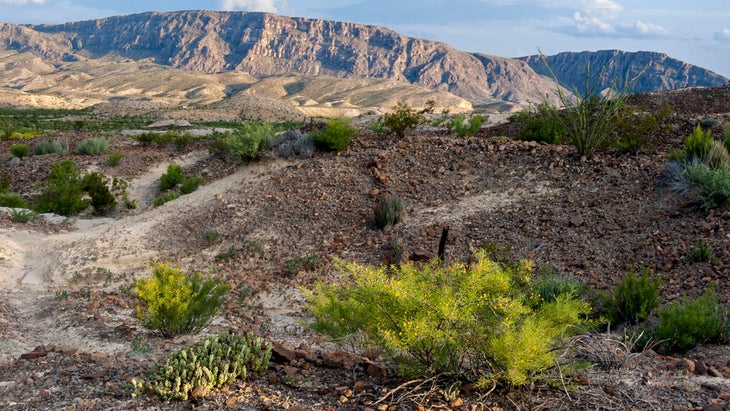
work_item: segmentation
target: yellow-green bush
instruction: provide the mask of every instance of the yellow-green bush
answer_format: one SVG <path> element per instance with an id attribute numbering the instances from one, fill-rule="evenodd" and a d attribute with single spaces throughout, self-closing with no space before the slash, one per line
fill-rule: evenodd
<path id="1" fill-rule="evenodd" d="M 318 148 L 330 151 L 341 151 L 347 148 L 350 144 L 356 133 L 356 128 L 353 127 L 348 119 L 344 118 L 336 118 L 328 121 L 323 129 L 312 132 L 312 141 Z"/>
<path id="2" fill-rule="evenodd" d="M 134 285 L 135 292 L 141 303 L 136 307 L 137 315 L 144 327 L 159 331 L 164 337 L 171 337 L 178 334 L 196 333 L 206 326 L 222 305 L 226 294 L 231 289 L 229 285 L 216 278 L 205 278 L 198 271 L 191 274 L 184 273 L 177 267 L 173 267 L 161 262 L 157 262 L 151 265 L 152 277 L 137 280 Z"/>
<path id="3" fill-rule="evenodd" d="M 391 269 L 340 263 L 339 269 L 343 275 L 342 284 L 319 284 L 307 294 L 309 311 L 315 316 L 311 326 L 315 329 L 336 338 L 363 333 L 368 343 L 378 346 L 399 368 L 404 375 L 412 377 L 446 372 L 472 379 L 483 385 L 498 381 L 521 386 L 556 363 L 557 353 L 554 348 L 573 326 L 579 325 L 590 311 L 589 305 L 568 294 L 560 295 L 552 302 L 530 307 L 525 290 L 529 290 L 532 279 L 532 262 L 524 260 L 506 269 L 485 257 L 485 251 L 477 251 L 475 265 L 454 264 L 444 267 L 437 262 L 420 266 L 407 263 Z"/>
<path id="4" fill-rule="evenodd" d="M 166 359 L 163 364 L 158 364 L 152 371 L 148 380 L 132 380 L 135 390 L 135 395 L 145 391 L 152 391 L 166 399 L 187 400 L 195 389 L 200 388 L 207 389 L 218 388 L 231 383 L 237 378 L 246 379 L 247 371 L 260 372 L 266 370 L 271 354 L 271 344 L 251 334 L 243 336 L 225 332 L 211 336 L 192 346 L 185 347 Z"/>

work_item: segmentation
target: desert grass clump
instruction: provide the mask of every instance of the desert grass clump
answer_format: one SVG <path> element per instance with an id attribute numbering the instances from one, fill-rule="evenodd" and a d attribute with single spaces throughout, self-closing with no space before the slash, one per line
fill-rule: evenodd
<path id="1" fill-rule="evenodd" d="M 153 201 L 153 207 L 158 207 L 163 205 L 168 202 L 172 201 L 180 197 L 182 195 L 181 194 L 175 191 L 169 191 L 156 197 Z"/>
<path id="2" fill-rule="evenodd" d="M 197 190 L 198 187 L 202 184 L 204 180 L 202 176 L 186 176 L 182 183 L 180 187 L 180 194 L 183 195 L 189 194 Z"/>
<path id="3" fill-rule="evenodd" d="M 165 337 L 172 337 L 179 334 L 186 334 L 197 333 L 209 323 L 223 303 L 230 286 L 217 278 L 205 277 L 199 272 L 188 274 L 183 272 L 177 267 L 172 267 L 166 263 L 156 262 L 151 265 L 152 277 L 144 278 L 136 281 L 134 285 L 135 293 L 141 302 L 136 308 L 137 316 L 144 327 L 159 332 Z"/>
<path id="4" fill-rule="evenodd" d="M 121 160 L 124 156 L 123 154 L 119 153 L 113 153 L 108 156 L 106 161 L 107 165 L 111 166 L 112 167 L 116 167 L 121 161 Z"/>
<path id="5" fill-rule="evenodd" d="M 689 161 L 670 161 L 667 165 L 667 171 L 670 189 L 680 194 L 689 197 L 692 202 L 698 205 L 706 211 L 730 205 L 730 169 L 726 167 L 713 168 L 701 159 L 695 158 Z"/>
<path id="6" fill-rule="evenodd" d="M 89 138 L 84 140 L 76 147 L 76 151 L 78 154 L 89 155 L 99 155 L 105 153 L 109 148 L 109 142 L 106 138 L 102 137 L 97 137 L 95 138 Z"/>
<path id="7" fill-rule="evenodd" d="M 712 246 L 709 242 L 701 241 L 699 245 L 691 249 L 683 259 L 685 264 L 690 264 L 708 262 L 713 264 L 716 262 L 716 258 L 712 250 Z"/>
<path id="8" fill-rule="evenodd" d="M 34 219 L 36 214 L 32 210 L 21 208 L 14 208 L 10 210 L 10 216 L 13 221 L 24 224 L 29 222 Z"/>
<path id="9" fill-rule="evenodd" d="M 710 148 L 714 140 L 710 129 L 706 133 L 699 124 L 697 125 L 693 131 L 684 141 L 684 159 L 690 161 L 693 159 L 704 159 L 706 153 Z"/>
<path id="10" fill-rule="evenodd" d="M 659 347 L 664 351 L 682 353 L 694 348 L 697 344 L 722 342 L 726 340 L 728 335 L 728 311 L 720 302 L 714 287 L 710 287 L 699 297 L 695 299 L 684 299 L 681 303 L 673 302 L 666 308 L 659 312 L 659 323 L 653 336 L 654 340 L 659 341 Z"/>
<path id="11" fill-rule="evenodd" d="M 278 155 L 288 158 L 310 158 L 313 156 L 315 147 L 311 134 L 305 134 L 298 130 L 290 130 L 284 134 L 278 144 L 277 151 Z"/>
<path id="12" fill-rule="evenodd" d="M 13 144 L 10 149 L 11 154 L 16 157 L 21 159 L 29 155 L 30 151 L 30 149 L 28 145 L 24 144 Z"/>
<path id="13" fill-rule="evenodd" d="M 402 375 L 408 378 L 419 378 L 446 373 L 475 381 L 478 387 L 489 387 L 498 382 L 522 387 L 556 364 L 560 341 L 583 323 L 583 319 L 590 311 L 589 304 L 563 294 L 553 302 L 533 308 L 525 303 L 527 299 L 523 290 L 529 287 L 532 271 L 532 261 L 522 261 L 507 269 L 488 259 L 483 251 L 478 251 L 472 265 L 454 264 L 445 267 L 439 260 L 425 265 L 405 264 L 390 268 L 343 264 L 338 267 L 343 279 L 340 284 L 319 284 L 307 294 L 309 311 L 314 315 L 313 328 L 337 339 L 358 335 L 371 347 L 377 347 L 397 366 Z"/>
<path id="14" fill-rule="evenodd" d="M 446 128 L 449 130 L 453 129 L 456 135 L 460 137 L 467 137 L 474 136 L 480 129 L 483 123 L 488 120 L 488 116 L 483 116 L 479 114 L 472 115 L 467 119 L 465 114 L 457 114 L 445 123 Z"/>
<path id="15" fill-rule="evenodd" d="M 626 272 L 624 278 L 603 297 L 603 310 L 606 317 L 611 324 L 618 324 L 627 323 L 637 324 L 647 320 L 652 311 L 657 308 L 662 301 L 659 292 L 662 286 L 660 277 L 650 278 L 650 273 L 648 268 L 644 268 L 639 278 L 633 269 L 629 268 Z"/>
<path id="16" fill-rule="evenodd" d="M 403 200 L 395 196 L 387 196 L 379 201 L 374 210 L 374 223 L 377 228 L 382 229 L 390 225 L 395 225 L 403 221 L 405 207 Z"/>
<path id="17" fill-rule="evenodd" d="M 345 118 L 336 118 L 328 121 L 324 127 L 320 130 L 313 131 L 311 134 L 312 140 L 316 147 L 329 151 L 341 151 L 347 148 L 350 144 L 355 135 L 356 130 L 351 124 L 349 120 Z"/>
<path id="18" fill-rule="evenodd" d="M 133 379 L 132 383 L 135 389 L 134 397 L 149 390 L 167 400 L 176 400 L 187 401 L 196 392 L 207 394 L 213 389 L 228 385 L 238 378 L 245 380 L 249 371 L 259 373 L 266 370 L 271 356 L 271 343 L 251 334 L 241 335 L 228 332 L 223 332 L 208 337 L 193 345 L 185 347 L 170 356 L 161 364 L 156 365 L 146 379 Z"/>
<path id="19" fill-rule="evenodd" d="M 68 152 L 68 143 L 65 141 L 52 140 L 48 140 L 39 143 L 34 146 L 34 155 L 63 154 Z"/>

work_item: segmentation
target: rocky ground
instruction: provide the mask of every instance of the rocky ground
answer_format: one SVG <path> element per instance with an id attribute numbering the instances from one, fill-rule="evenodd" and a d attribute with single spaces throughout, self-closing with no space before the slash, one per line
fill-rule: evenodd
<path id="1" fill-rule="evenodd" d="M 433 255 L 444 227 L 449 227 L 446 261 L 468 261 L 472 248 L 490 243 L 511 248 L 510 258 L 529 258 L 562 274 L 576 277 L 599 292 L 619 282 L 627 267 L 648 267 L 665 280 L 662 294 L 666 302 L 698 295 L 713 281 L 725 305 L 730 299 L 730 210 L 703 212 L 661 184 L 667 153 L 681 143 L 699 121 L 719 127 L 730 120 L 730 86 L 639 96 L 635 101 L 652 106 L 667 101 L 675 108 L 668 131 L 655 138 L 657 146 L 639 156 L 606 149 L 590 160 L 581 159 L 571 146 L 514 142 L 512 124 L 491 124 L 473 138 L 458 138 L 439 131 L 422 130 L 400 141 L 362 131 L 349 150 L 339 153 L 318 153 L 311 159 L 283 159 L 269 153 L 257 162 L 241 165 L 208 155 L 205 140 L 184 148 L 145 146 L 123 136 L 113 136 L 111 151 L 125 154 L 118 167 L 107 166 L 104 158 L 66 154 L 85 169 L 126 178 L 139 208 L 112 216 L 61 220 L 38 218 L 28 224 L 15 223 L 5 212 L 0 214 L 0 409 L 287 409 L 291 410 L 434 409 L 633 409 L 722 410 L 730 404 L 730 347 L 702 346 L 677 359 L 647 350 L 635 356 L 622 368 L 608 372 L 594 366 L 557 384 L 538 383 L 528 388 L 482 393 L 463 386 L 458 399 L 446 401 L 435 381 L 403 382 L 380 359 L 366 360 L 358 353 L 335 347 L 302 325 L 301 288 L 337 275 L 332 266 L 333 259 L 379 264 Z M 165 403 L 150 395 L 132 399 L 129 381 L 181 346 L 201 339 L 201 335 L 164 339 L 140 327 L 133 315 L 134 298 L 124 291 L 156 260 L 168 261 L 189 270 L 212 271 L 228 280 L 233 289 L 223 310 L 203 334 L 224 330 L 253 331 L 281 345 L 268 371 L 189 403 Z M 184 165 L 187 173 L 206 175 L 206 182 L 197 191 L 155 209 L 150 206 L 160 177 L 170 161 Z M 14 166 L 4 158 L 0 170 L 12 175 L 12 190 L 29 196 L 60 156 L 30 156 Z M 375 230 L 371 221 L 376 200 L 387 194 L 399 195 L 407 202 L 407 221 L 384 230 Z M 684 264 L 683 257 L 702 242 L 711 244 L 716 262 Z M 573 342 L 572 348 L 610 344 L 613 336 L 603 333 Z M 93 135 L 86 131 L 58 135 L 74 144 Z M 0 142 L 0 153 L 8 153 L 10 142 Z"/>

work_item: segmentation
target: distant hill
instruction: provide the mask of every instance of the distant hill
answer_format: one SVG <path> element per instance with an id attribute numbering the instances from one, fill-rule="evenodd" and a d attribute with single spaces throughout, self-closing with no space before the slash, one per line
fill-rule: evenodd
<path id="1" fill-rule="evenodd" d="M 196 11 L 181 11 L 166 13 L 153 12 L 56 25 L 14 25 L 0 23 L 0 48 L 39 56 L 44 64 L 83 62 L 98 59 L 126 59 L 170 67 L 188 72 L 219 75 L 228 72 L 236 72 L 258 79 L 274 76 L 296 75 L 311 79 L 321 76 L 349 79 L 386 79 L 403 84 L 411 84 L 461 97 L 474 105 L 504 109 L 546 99 L 556 102 L 555 82 L 537 56 L 514 59 L 459 51 L 444 43 L 403 36 L 385 27 L 314 19 L 286 17 L 265 13 Z M 655 91 L 682 87 L 720 85 L 728 80 L 710 71 L 656 53 L 640 52 L 601 51 L 593 53 L 563 53 L 547 58 L 562 85 L 570 90 L 573 84 L 583 84 L 586 64 L 589 60 L 592 67 L 605 67 L 606 81 L 640 67 L 648 67 L 635 91 Z M 384 87 L 367 85 L 372 89 L 380 89 L 385 101 L 392 102 Z M 293 95 L 291 85 L 287 91 L 292 101 L 303 97 Z M 368 92 L 369 105 L 377 93 Z M 236 86 L 226 85 L 229 94 Z M 341 94 L 338 101 L 347 101 Z M 344 89 L 357 87 L 349 84 Z"/>
<path id="2" fill-rule="evenodd" d="M 598 74 L 602 76 L 598 86 L 601 90 L 610 87 L 615 80 L 617 87 L 623 87 L 625 79 L 637 79 L 630 85 L 633 92 L 638 93 L 673 90 L 690 87 L 712 87 L 726 84 L 728 79 L 713 72 L 670 57 L 662 53 L 642 51 L 638 52 L 628 52 L 617 50 L 604 50 L 595 52 L 565 52 L 543 58 L 539 55 L 524 57 L 517 59 L 527 62 L 534 71 L 542 75 L 552 76 L 548 67 L 553 71 L 561 85 L 573 91 L 573 86 L 578 86 L 580 91 L 584 93 L 587 67 L 590 67 L 590 75 L 591 85 Z"/>

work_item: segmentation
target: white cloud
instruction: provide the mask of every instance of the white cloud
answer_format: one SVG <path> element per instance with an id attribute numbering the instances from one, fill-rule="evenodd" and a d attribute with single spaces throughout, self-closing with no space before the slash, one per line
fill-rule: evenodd
<path id="1" fill-rule="evenodd" d="M 574 12 L 575 29 L 578 34 L 587 35 L 611 35 L 615 33 L 615 28 L 611 25 L 595 17 L 582 16 L 579 12 Z"/>
<path id="2" fill-rule="evenodd" d="M 633 25 L 623 26 L 625 30 L 626 34 L 634 34 L 641 37 L 646 37 L 667 36 L 670 34 L 668 30 L 661 26 L 650 23 L 640 21 L 636 21 Z"/>
<path id="3" fill-rule="evenodd" d="M 718 41 L 725 42 L 730 42 L 730 29 L 726 28 L 725 27 L 722 31 L 714 33 L 714 39 Z"/>
<path id="4" fill-rule="evenodd" d="M 39 4 L 44 4 L 46 0 L 0 0 L 0 4 L 17 5 Z"/>
<path id="5" fill-rule="evenodd" d="M 220 3 L 223 10 L 229 11 L 236 10 L 255 11 L 275 13 L 279 13 L 279 8 L 283 2 L 279 0 L 222 0 Z"/>
<path id="6" fill-rule="evenodd" d="M 623 11 L 623 6 L 611 0 L 581 0 L 581 8 L 588 16 L 598 16 L 598 17 L 612 20 L 618 17 L 618 15 Z"/>

